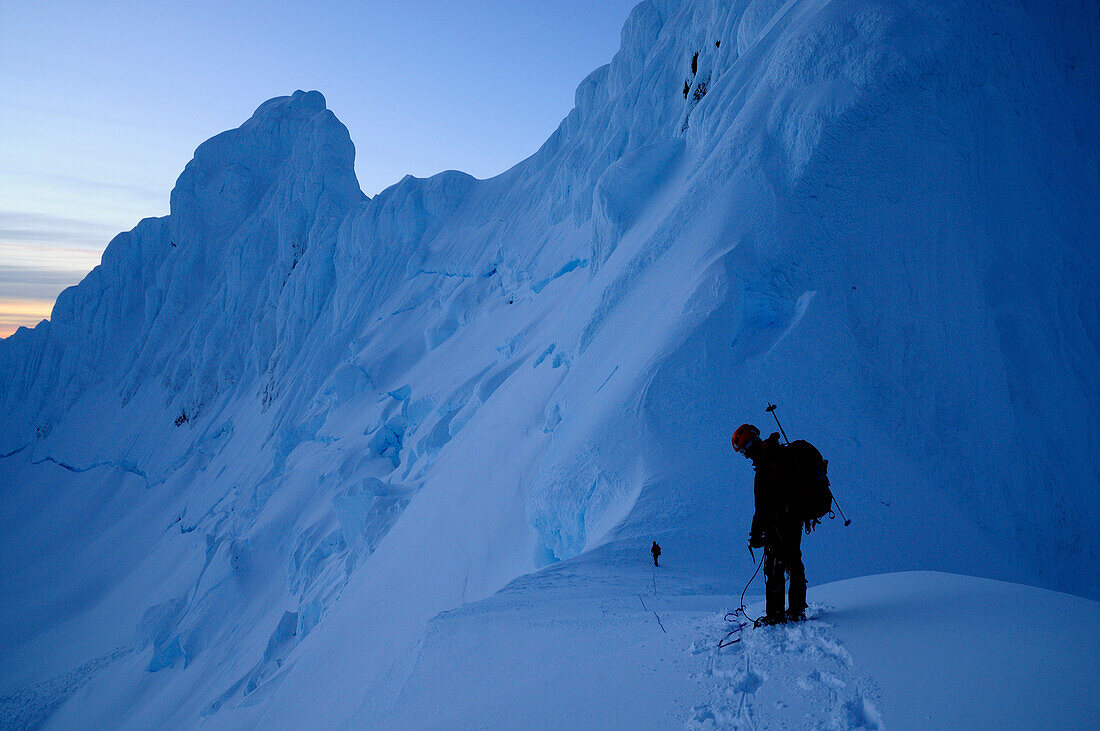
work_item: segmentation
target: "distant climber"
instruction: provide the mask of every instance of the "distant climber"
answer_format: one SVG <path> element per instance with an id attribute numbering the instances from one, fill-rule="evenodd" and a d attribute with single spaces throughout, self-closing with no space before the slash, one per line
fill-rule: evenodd
<path id="1" fill-rule="evenodd" d="M 800 440 L 787 445 L 780 444 L 778 433 L 773 433 L 765 440 L 761 440 L 759 429 L 750 424 L 742 424 L 734 433 L 732 439 L 733 449 L 752 461 L 756 475 L 754 486 L 755 510 L 750 527 L 749 548 L 764 548 L 764 565 L 766 612 L 759 622 L 768 625 L 805 619 L 807 585 L 800 545 L 803 526 L 809 532 L 818 521 L 809 517 L 819 513 L 818 506 L 804 504 L 823 489 L 828 494 L 828 482 L 824 475 L 826 464 L 814 447 Z M 788 607 L 784 614 L 784 574 L 789 577 Z"/>
<path id="2" fill-rule="evenodd" d="M 653 558 L 654 566 L 657 567 L 658 565 L 658 558 L 661 553 L 661 548 L 654 539 L 652 544 L 651 551 Z"/>

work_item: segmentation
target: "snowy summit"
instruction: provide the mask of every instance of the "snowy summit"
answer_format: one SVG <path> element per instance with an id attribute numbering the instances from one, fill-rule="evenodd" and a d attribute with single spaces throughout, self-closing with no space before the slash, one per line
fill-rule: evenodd
<path id="1" fill-rule="evenodd" d="M 1100 21 L 1091 3 L 858 0 L 646 0 L 626 19 L 619 52 L 578 87 L 575 107 L 537 153 L 487 181 L 451 170 L 427 179 L 407 177 L 370 200 L 359 190 L 351 137 L 316 90 L 268 100 L 241 126 L 201 144 L 172 191 L 170 216 L 146 219 L 109 243 L 99 267 L 59 297 L 50 320 L 0 342 L 0 726 L 65 728 L 858 727 L 1096 726 L 1100 719 L 1100 537 L 1100 252 Z M 752 466 L 731 450 L 730 433 L 744 421 L 771 432 L 770 402 L 788 434 L 818 447 L 850 526 L 828 520 L 801 543 L 809 581 L 807 621 L 759 629 L 728 621 L 757 565 L 745 546 L 754 507 Z M 744 600 L 750 616 L 764 611 L 759 575 Z"/>

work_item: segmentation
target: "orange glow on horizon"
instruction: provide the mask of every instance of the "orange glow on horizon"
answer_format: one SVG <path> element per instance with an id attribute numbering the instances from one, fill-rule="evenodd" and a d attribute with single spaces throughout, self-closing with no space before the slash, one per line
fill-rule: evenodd
<path id="1" fill-rule="evenodd" d="M 0 337 L 7 338 L 22 326 L 33 328 L 42 320 L 49 318 L 54 304 L 54 300 L 0 298 Z"/>

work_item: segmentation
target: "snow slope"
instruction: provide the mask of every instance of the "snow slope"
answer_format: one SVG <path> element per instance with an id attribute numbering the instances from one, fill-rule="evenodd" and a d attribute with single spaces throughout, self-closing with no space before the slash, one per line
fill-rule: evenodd
<path id="1" fill-rule="evenodd" d="M 495 596 L 434 618 L 415 654 L 409 679 L 392 707 L 368 709 L 351 723 L 392 728 L 520 727 L 719 728 L 881 728 L 1090 728 L 1100 716 L 1100 674 L 1090 654 L 1077 651 L 1100 642 L 1100 603 L 1014 584 L 926 571 L 881 575 L 816 586 L 810 592 L 810 620 L 803 624 L 740 631 L 740 640 L 721 649 L 718 644 L 734 626 L 722 620 L 739 603 L 738 595 L 681 594 L 664 580 L 665 566 L 654 575 L 640 562 L 609 577 L 593 562 L 577 570 L 553 570 L 519 580 Z M 762 612 L 762 602 L 749 602 L 749 614 Z"/>
<path id="2" fill-rule="evenodd" d="M 434 617 L 492 595 L 521 576 L 537 601 L 541 578 L 603 560 L 594 587 L 613 584 L 655 537 L 677 560 L 677 596 L 730 595 L 751 511 L 751 469 L 728 449 L 728 434 L 743 420 L 768 428 L 761 407 L 777 401 L 789 435 L 811 439 L 830 460 L 830 474 L 852 528 L 832 524 L 806 541 L 811 583 L 908 570 L 950 571 L 1100 597 L 1100 545 L 1090 520 L 1100 507 L 1100 304 L 1098 300 L 1098 17 L 1084 1 L 1061 4 L 815 0 L 649 0 L 631 12 L 617 56 L 578 87 L 575 108 L 538 152 L 500 176 L 482 181 L 452 170 L 425 180 L 408 177 L 368 201 L 354 180 L 352 139 L 315 91 L 266 101 L 244 125 L 205 142 L 178 180 L 168 218 L 148 219 L 110 243 L 99 268 L 60 296 L 50 321 L 0 341 L 0 592 L 0 711 L 11 720 L 81 725 L 333 726 L 400 713 L 417 646 L 429 647 Z"/>

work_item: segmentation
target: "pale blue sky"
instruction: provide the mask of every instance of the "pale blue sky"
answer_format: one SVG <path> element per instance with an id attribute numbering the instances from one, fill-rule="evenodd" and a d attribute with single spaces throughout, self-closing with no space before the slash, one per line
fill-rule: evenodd
<path id="1" fill-rule="evenodd" d="M 239 125 L 266 99 L 301 89 L 320 89 L 330 107 L 349 129 L 357 151 L 356 169 L 363 191 L 372 196 L 407 173 L 422 177 L 455 168 L 482 178 L 497 174 L 534 152 L 571 108 L 576 84 L 618 50 L 620 28 L 636 0 L 469 1 L 411 0 L 404 2 L 157 2 L 19 2 L 0 0 L 0 269 L 0 337 L 17 324 L 35 324 L 62 288 L 76 282 L 90 269 L 113 234 L 131 228 L 141 217 L 167 214 L 170 188 L 199 143 L 219 132 Z"/>

